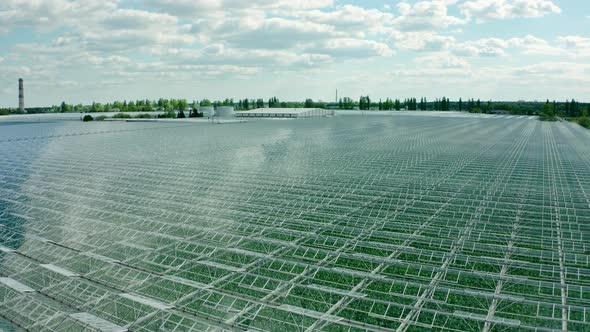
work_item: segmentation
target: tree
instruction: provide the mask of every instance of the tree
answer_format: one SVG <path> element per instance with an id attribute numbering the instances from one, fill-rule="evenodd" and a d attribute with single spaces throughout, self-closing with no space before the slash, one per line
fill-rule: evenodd
<path id="1" fill-rule="evenodd" d="M 408 98 L 410 99 L 406 99 L 405 104 L 408 110 L 417 110 L 417 99 L 415 98 Z"/>
<path id="2" fill-rule="evenodd" d="M 304 103 L 304 108 L 312 108 L 314 107 L 314 103 L 312 99 L 306 99 Z"/>
<path id="3" fill-rule="evenodd" d="M 273 108 L 280 107 L 280 103 L 277 97 L 271 97 L 268 102 L 268 106 L 269 108 Z"/>
<path id="4" fill-rule="evenodd" d="M 177 101 L 177 106 L 180 111 L 182 111 L 188 109 L 188 104 L 186 100 L 184 99 L 182 99 Z"/>
<path id="5" fill-rule="evenodd" d="M 580 112 L 579 103 L 578 103 L 573 99 L 572 98 L 570 105 L 570 109 L 573 117 L 578 117 L 581 115 Z"/>
<path id="6" fill-rule="evenodd" d="M 371 100 L 369 96 L 361 96 L 359 100 L 359 109 L 364 110 L 370 110 L 371 106 Z"/>
<path id="7" fill-rule="evenodd" d="M 142 111 L 147 112 L 152 112 L 153 110 L 153 105 L 151 101 L 150 100 L 146 100 L 144 103 L 143 108 L 142 106 Z"/>
<path id="8" fill-rule="evenodd" d="M 169 109 L 163 114 L 157 116 L 160 118 L 175 118 L 177 117 L 176 112 L 172 111 L 174 110 Z"/>
<path id="9" fill-rule="evenodd" d="M 350 110 L 354 108 L 354 102 L 351 98 L 347 97 L 346 97 L 339 99 L 339 108 L 341 109 Z"/>
<path id="10" fill-rule="evenodd" d="M 119 101 L 115 101 L 113 104 L 113 108 L 118 110 L 121 111 L 122 109 L 122 103 Z"/>
<path id="11" fill-rule="evenodd" d="M 68 108 L 67 104 L 63 101 L 62 102 L 60 108 L 61 113 L 63 113 L 67 112 Z"/>
<path id="12" fill-rule="evenodd" d="M 207 99 L 203 99 L 200 103 L 200 106 L 206 106 L 204 107 L 212 106 L 212 105 L 211 101 Z"/>
<path id="13" fill-rule="evenodd" d="M 394 107 L 394 101 L 389 98 L 387 98 L 383 104 L 382 106 L 383 110 L 392 110 Z"/>
<path id="14" fill-rule="evenodd" d="M 459 111 L 461 112 L 463 109 L 463 102 L 461 98 L 459 100 Z"/>
<path id="15" fill-rule="evenodd" d="M 127 106 L 127 111 L 132 112 L 138 111 L 137 110 L 135 104 L 133 101 L 130 101 Z"/>
<path id="16" fill-rule="evenodd" d="M 590 128 L 590 118 L 588 118 L 588 115 L 590 111 L 590 103 L 587 110 L 583 110 L 582 113 L 582 117 L 578 120 L 578 124 L 585 128 Z"/>
<path id="17" fill-rule="evenodd" d="M 551 103 L 550 103 L 548 99 L 545 104 L 543 106 L 543 112 L 541 116 L 541 120 L 546 121 L 554 121 L 555 119 L 555 111 L 553 108 Z"/>
<path id="18" fill-rule="evenodd" d="M 83 122 L 89 122 L 94 120 L 94 118 L 90 115 L 85 115 L 83 118 Z"/>

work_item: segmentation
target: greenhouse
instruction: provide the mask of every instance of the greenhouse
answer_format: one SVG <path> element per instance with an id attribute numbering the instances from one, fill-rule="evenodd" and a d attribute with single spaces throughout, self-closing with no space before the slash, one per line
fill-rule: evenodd
<path id="1" fill-rule="evenodd" d="M 315 108 L 260 108 L 247 111 L 242 111 L 234 113 L 236 117 L 249 118 L 302 118 L 319 117 L 334 116 L 334 110 Z"/>
<path id="2" fill-rule="evenodd" d="M 525 331 L 590 331 L 590 136 L 587 130 L 573 123 L 545 123 L 531 117 L 431 115 L 405 114 L 366 116 L 349 115 L 292 121 L 255 121 L 231 124 L 185 123 L 103 123 L 61 122 L 0 124 L 0 331 Z"/>

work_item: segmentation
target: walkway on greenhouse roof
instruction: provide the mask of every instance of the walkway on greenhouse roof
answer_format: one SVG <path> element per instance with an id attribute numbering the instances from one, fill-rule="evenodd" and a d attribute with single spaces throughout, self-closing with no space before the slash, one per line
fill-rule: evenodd
<path id="1" fill-rule="evenodd" d="M 262 108 L 246 111 L 236 112 L 236 117 L 263 117 L 286 118 L 318 117 L 333 116 L 334 114 L 334 110 L 329 110 L 317 108 Z"/>

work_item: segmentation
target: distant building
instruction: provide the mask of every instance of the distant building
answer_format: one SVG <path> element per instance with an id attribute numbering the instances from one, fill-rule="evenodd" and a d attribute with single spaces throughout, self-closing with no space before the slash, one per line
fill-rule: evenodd
<path id="1" fill-rule="evenodd" d="M 216 108 L 215 112 L 215 116 L 218 117 L 234 117 L 235 115 L 235 111 L 234 107 L 230 106 L 220 106 Z"/>
<path id="2" fill-rule="evenodd" d="M 240 117 L 279 118 L 295 118 L 318 117 L 332 116 L 335 114 L 334 110 L 330 110 L 317 108 L 265 108 L 261 109 L 257 109 L 246 111 L 236 112 L 236 117 Z"/>
<path id="3" fill-rule="evenodd" d="M 204 117 L 213 117 L 215 114 L 215 110 L 213 106 L 199 106 L 198 111 L 203 114 Z"/>

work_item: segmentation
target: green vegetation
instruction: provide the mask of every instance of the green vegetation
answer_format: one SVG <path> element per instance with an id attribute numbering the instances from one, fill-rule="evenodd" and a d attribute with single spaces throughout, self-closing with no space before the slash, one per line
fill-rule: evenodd
<path id="1" fill-rule="evenodd" d="M 252 99 L 240 99 L 236 101 L 231 98 L 215 101 L 205 98 L 200 101 L 195 100 L 189 103 L 184 99 L 170 99 L 118 101 L 104 104 L 94 102 L 89 105 L 74 105 L 63 102 L 58 106 L 35 108 L 27 108 L 26 112 L 30 114 L 45 113 L 67 113 L 71 112 L 92 113 L 104 112 L 147 113 L 156 111 L 165 112 L 171 116 L 170 111 L 178 112 L 178 116 L 182 117 L 181 111 L 187 117 L 201 117 L 197 108 L 208 106 L 233 106 L 238 111 L 269 107 L 280 108 L 330 108 L 344 110 L 398 111 L 403 110 L 436 111 L 457 111 L 475 113 L 520 115 L 536 115 L 547 121 L 554 121 L 558 118 L 575 119 L 582 117 L 582 113 L 590 104 L 582 104 L 572 99 L 560 102 L 556 101 L 551 102 L 523 101 L 510 102 L 474 99 L 461 99 L 453 101 L 446 96 L 429 101 L 424 97 L 418 98 L 389 98 L 374 100 L 368 95 L 355 100 L 349 97 L 343 97 L 335 102 L 315 101 L 309 97 L 302 101 L 281 101 L 276 97 L 271 97 L 266 102 L 264 98 Z M 18 114 L 19 110 L 12 108 L 0 109 L 0 115 Z"/>
<path id="2" fill-rule="evenodd" d="M 177 118 L 177 113 L 172 110 L 168 110 L 167 112 L 163 114 L 160 114 L 156 117 L 161 118 L 168 118 L 170 119 Z"/>
<path id="3" fill-rule="evenodd" d="M 584 116 L 579 119 L 578 120 L 578 124 L 585 128 L 590 128 L 590 118 L 586 117 L 588 116 Z"/>
<path id="4" fill-rule="evenodd" d="M 542 121 L 558 121 L 557 116 L 557 112 L 555 103 L 550 103 L 548 99 L 547 101 L 543 107 L 543 111 L 540 117 L 541 122 Z"/>
<path id="5" fill-rule="evenodd" d="M 590 119 L 588 116 L 588 115 L 590 112 L 590 105 L 588 105 L 588 109 L 583 111 L 582 112 L 582 116 L 576 120 L 579 125 L 585 128 L 590 129 Z"/>
<path id="6" fill-rule="evenodd" d="M 94 118 L 90 115 L 85 115 L 82 120 L 84 121 L 82 122 L 87 122 L 94 121 Z"/>
<path id="7" fill-rule="evenodd" d="M 196 118 L 203 117 L 203 113 L 198 112 L 198 110 L 194 109 L 189 112 L 189 118 Z"/>
<path id="8" fill-rule="evenodd" d="M 141 119 L 150 119 L 154 117 L 150 114 L 145 113 L 143 114 L 139 114 L 134 116 L 134 118 Z"/>

